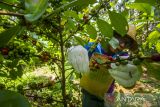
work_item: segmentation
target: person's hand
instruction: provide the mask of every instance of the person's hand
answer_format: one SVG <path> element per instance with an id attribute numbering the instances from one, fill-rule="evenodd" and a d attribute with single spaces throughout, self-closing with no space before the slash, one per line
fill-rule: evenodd
<path id="1" fill-rule="evenodd" d="M 137 66 L 129 64 L 125 65 L 120 65 L 115 67 L 111 69 L 109 69 L 109 72 L 114 79 L 121 85 L 125 87 L 130 87 L 134 86 L 134 85 L 136 82 L 140 77 L 140 72 L 138 70 Z"/>

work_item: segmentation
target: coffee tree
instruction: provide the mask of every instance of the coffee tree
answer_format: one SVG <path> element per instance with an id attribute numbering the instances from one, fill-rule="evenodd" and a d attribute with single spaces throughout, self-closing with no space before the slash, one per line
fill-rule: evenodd
<path id="1" fill-rule="evenodd" d="M 68 104 L 71 107 L 76 106 L 81 104 L 80 99 L 76 99 L 80 96 L 80 87 L 73 81 L 74 77 L 79 79 L 80 75 L 75 73 L 72 67 L 68 64 L 67 57 L 67 49 L 72 46 L 79 45 L 85 45 L 90 40 L 98 41 L 101 37 L 101 43 L 105 48 L 105 43 L 109 41 L 113 35 L 113 29 L 123 36 L 128 32 L 128 24 L 135 24 L 137 29 L 137 35 L 135 38 L 138 44 L 138 48 L 134 57 L 139 58 L 141 63 L 144 62 L 143 65 L 148 65 L 145 67 L 150 67 L 148 71 L 159 80 L 159 75 L 158 68 L 160 65 L 159 63 L 148 63 L 148 59 L 154 61 L 159 61 L 159 55 L 151 55 L 160 52 L 160 22 L 160 2 L 157 0 L 121 0 L 70 0 L 1 0 L 0 3 L 0 51 L 0 75 L 3 82 L 0 85 L 1 90 L 11 90 L 9 91 L 0 91 L 5 94 L 0 100 L 4 105 L 4 107 L 8 106 L 9 102 L 3 103 L 9 98 L 11 98 L 11 104 L 16 104 L 14 101 L 20 102 L 27 107 L 31 106 L 22 95 L 27 97 L 32 105 L 47 106 L 62 106 L 67 107 Z M 34 68 L 43 66 L 48 65 L 52 72 L 56 75 L 55 79 L 49 79 L 47 83 L 34 81 L 33 77 L 29 83 L 22 82 L 21 78 L 25 73 L 29 72 L 27 68 L 33 69 Z M 77 96 L 73 95 L 72 92 L 77 94 Z M 147 61 L 142 61 L 142 59 L 147 59 Z M 21 105 L 17 106 L 15 107 L 23 107 Z M 17 94 L 13 91 L 19 92 Z M 53 92 L 51 95 L 49 91 Z M 135 63 L 139 62 L 134 60 Z M 46 92 L 48 94 L 42 94 Z M 11 97 L 16 96 L 18 97 Z"/>

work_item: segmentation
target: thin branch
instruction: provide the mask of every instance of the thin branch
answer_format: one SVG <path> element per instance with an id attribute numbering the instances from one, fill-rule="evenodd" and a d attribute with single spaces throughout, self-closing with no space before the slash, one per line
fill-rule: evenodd
<path id="1" fill-rule="evenodd" d="M 3 4 L 14 7 L 19 8 L 23 8 L 15 5 L 16 4 L 11 4 L 1 1 L 0 2 L 2 4 Z"/>
<path id="2" fill-rule="evenodd" d="M 143 56 L 139 57 L 135 56 L 137 57 L 131 57 L 124 59 L 119 59 L 111 61 L 107 61 L 99 65 L 109 64 L 113 63 L 120 62 L 128 60 L 132 60 L 136 58 L 137 58 L 143 61 L 143 60 L 147 59 L 145 60 L 150 60 L 151 58 L 151 56 Z M 94 60 L 96 61 L 95 58 Z"/>
<path id="3" fill-rule="evenodd" d="M 50 70 L 54 72 L 58 80 L 61 81 L 61 80 L 58 75 L 56 71 L 54 70 Z"/>
<path id="4" fill-rule="evenodd" d="M 15 16 L 20 17 L 24 17 L 24 14 L 17 13 L 4 11 L 0 11 L 0 15 L 4 15 Z"/>
<path id="5" fill-rule="evenodd" d="M 53 62 L 60 68 L 61 71 L 62 69 L 62 68 L 57 62 Z"/>

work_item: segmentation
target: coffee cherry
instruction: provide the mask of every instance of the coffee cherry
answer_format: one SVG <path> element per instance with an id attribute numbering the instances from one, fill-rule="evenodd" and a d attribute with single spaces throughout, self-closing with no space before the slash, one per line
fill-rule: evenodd
<path id="1" fill-rule="evenodd" d="M 45 62 L 49 61 L 50 57 L 51 59 L 50 53 L 46 52 L 42 52 L 41 56 L 40 57 L 43 62 Z"/>
<path id="2" fill-rule="evenodd" d="M 8 55 L 9 51 L 9 49 L 5 47 L 6 48 L 3 48 L 1 49 L 1 53 L 4 55 Z"/>
<path id="3" fill-rule="evenodd" d="M 32 40 L 32 44 L 35 45 L 36 45 L 37 41 L 36 40 Z"/>
<path id="4" fill-rule="evenodd" d="M 114 63 L 118 66 L 121 64 L 118 62 Z"/>
<path id="5" fill-rule="evenodd" d="M 90 20 L 89 19 L 88 15 L 84 15 L 83 18 L 84 23 L 86 23 Z"/>
<path id="6" fill-rule="evenodd" d="M 4 90 L 6 88 L 5 85 L 6 84 L 1 84 L 0 82 L 0 90 Z"/>
<path id="7" fill-rule="evenodd" d="M 93 66 L 97 69 L 100 69 L 99 65 L 97 63 Z"/>
<path id="8" fill-rule="evenodd" d="M 46 99 L 47 103 L 52 103 L 53 101 L 53 100 L 52 96 L 48 96 Z"/>
<path id="9" fill-rule="evenodd" d="M 22 38 L 22 40 L 26 41 L 26 39 L 27 41 L 29 37 L 26 35 L 25 34 Z"/>
<path id="10" fill-rule="evenodd" d="M 108 56 L 108 59 L 111 61 L 115 60 L 113 59 L 112 56 Z"/>
<path id="11" fill-rule="evenodd" d="M 157 54 L 153 54 L 151 57 L 151 59 L 154 61 L 158 61 L 156 62 L 160 61 L 160 54 L 156 53 Z"/>

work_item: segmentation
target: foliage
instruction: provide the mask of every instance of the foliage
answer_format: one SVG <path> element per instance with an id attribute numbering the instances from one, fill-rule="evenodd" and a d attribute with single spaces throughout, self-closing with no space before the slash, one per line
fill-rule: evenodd
<path id="1" fill-rule="evenodd" d="M 0 46 L 1 47 L 5 46 L 5 44 L 9 42 L 12 38 L 15 38 L 13 36 L 17 35 L 20 31 L 22 29 L 21 26 L 16 26 L 7 30 L 2 33 L 1 32 L 0 39 L 1 37 Z M 7 39 L 6 37 L 7 35 Z"/>
<path id="2" fill-rule="evenodd" d="M 13 92 L 9 91 L 0 91 L 0 98 L 1 98 L 0 102 L 1 106 L 6 107 L 10 107 L 8 106 L 14 107 L 12 106 L 21 107 L 23 106 L 24 107 L 31 107 L 29 103 L 26 98 L 25 98 L 21 95 L 18 93 Z"/>
<path id="3" fill-rule="evenodd" d="M 26 14 L 24 16 L 26 19 L 27 20 L 31 22 L 36 20 L 42 16 L 46 9 L 48 5 L 48 1 L 46 0 L 35 0 L 37 1 L 31 0 L 26 0 L 25 3 L 25 9 L 26 13 L 25 11 Z"/>
<path id="4" fill-rule="evenodd" d="M 159 70 L 160 64 L 155 62 L 150 63 L 146 62 L 144 62 L 145 67 L 148 69 L 148 75 L 152 76 L 159 80 L 160 78 L 160 74 Z"/>
<path id="5" fill-rule="evenodd" d="M 98 27 L 100 31 L 103 35 L 108 37 L 112 37 L 113 33 L 112 26 L 103 20 L 99 19 L 98 18 L 97 23 Z"/>

